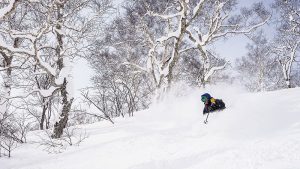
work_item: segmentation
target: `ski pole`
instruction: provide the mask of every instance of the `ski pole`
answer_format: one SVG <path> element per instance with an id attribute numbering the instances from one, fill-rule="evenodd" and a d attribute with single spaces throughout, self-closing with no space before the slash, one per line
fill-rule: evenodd
<path id="1" fill-rule="evenodd" d="M 208 114 L 205 121 L 204 122 L 206 125 L 208 122 L 209 112 Z"/>

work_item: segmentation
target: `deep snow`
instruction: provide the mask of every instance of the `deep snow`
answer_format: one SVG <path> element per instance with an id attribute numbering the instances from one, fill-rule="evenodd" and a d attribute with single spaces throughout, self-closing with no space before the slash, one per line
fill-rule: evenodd
<path id="1" fill-rule="evenodd" d="M 282 90 L 280 91 L 249 94 L 235 88 L 224 87 L 220 88 L 205 89 L 214 96 L 224 100 L 227 108 L 223 111 L 211 114 L 207 126 L 203 122 L 205 118 L 202 114 L 203 105 L 200 100 L 200 95 L 205 91 L 195 90 L 181 91 L 190 94 L 177 97 L 173 94 L 167 97 L 162 103 L 152 105 L 150 109 L 136 113 L 133 118 L 117 119 L 114 126 L 107 121 L 79 127 L 86 130 L 89 136 L 80 146 L 73 146 L 58 154 L 49 154 L 36 144 L 25 144 L 14 151 L 12 159 L 0 158 L 0 169 L 201 169 L 300 169 L 300 88 Z M 35 141 L 37 132 L 32 132 L 28 138 L 29 142 Z"/>

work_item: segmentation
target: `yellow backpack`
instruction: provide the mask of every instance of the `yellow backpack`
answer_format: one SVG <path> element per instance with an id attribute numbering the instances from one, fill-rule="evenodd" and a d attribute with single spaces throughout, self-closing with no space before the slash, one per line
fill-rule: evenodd
<path id="1" fill-rule="evenodd" d="M 211 103 L 216 104 L 216 100 L 213 98 L 210 99 Z"/>

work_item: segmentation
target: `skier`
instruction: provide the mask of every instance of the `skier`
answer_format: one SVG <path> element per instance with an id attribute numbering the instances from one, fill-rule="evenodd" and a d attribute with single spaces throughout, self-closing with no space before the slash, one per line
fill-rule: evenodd
<path id="1" fill-rule="evenodd" d="M 207 114 L 207 116 L 204 122 L 206 124 L 208 123 L 208 119 L 209 113 L 217 110 L 221 110 L 226 108 L 225 105 L 225 103 L 220 99 L 214 99 L 214 98 L 209 95 L 211 94 L 206 93 L 202 95 L 201 94 L 201 99 L 202 101 L 205 105 L 203 112 L 203 115 Z"/>
<path id="2" fill-rule="evenodd" d="M 201 94 L 201 99 L 205 106 L 203 111 L 203 115 L 207 113 L 213 112 L 213 111 L 225 109 L 225 103 L 220 99 L 214 99 L 214 98 L 209 95 L 211 94 L 206 93 L 202 95 Z"/>

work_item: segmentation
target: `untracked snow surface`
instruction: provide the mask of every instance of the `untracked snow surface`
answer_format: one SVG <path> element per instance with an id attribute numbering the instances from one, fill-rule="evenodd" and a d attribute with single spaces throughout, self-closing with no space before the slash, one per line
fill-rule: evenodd
<path id="1" fill-rule="evenodd" d="M 223 98 L 227 108 L 223 111 L 211 114 L 206 126 L 203 122 L 205 118 L 202 114 L 203 105 L 200 100 L 200 96 L 205 91 L 193 90 L 182 92 L 191 94 L 178 97 L 169 96 L 162 103 L 152 105 L 150 109 L 135 113 L 135 117 L 116 119 L 115 125 L 105 122 L 88 125 L 78 126 L 90 136 L 78 146 L 73 146 L 58 154 L 49 154 L 43 150 L 43 146 L 32 144 L 39 132 L 32 132 L 28 137 L 28 144 L 23 144 L 14 151 L 11 158 L 0 158 L 0 169 L 300 169 L 300 88 L 291 89 L 272 92 L 248 94 L 226 88 L 215 89 L 206 90 L 216 98 Z"/>

